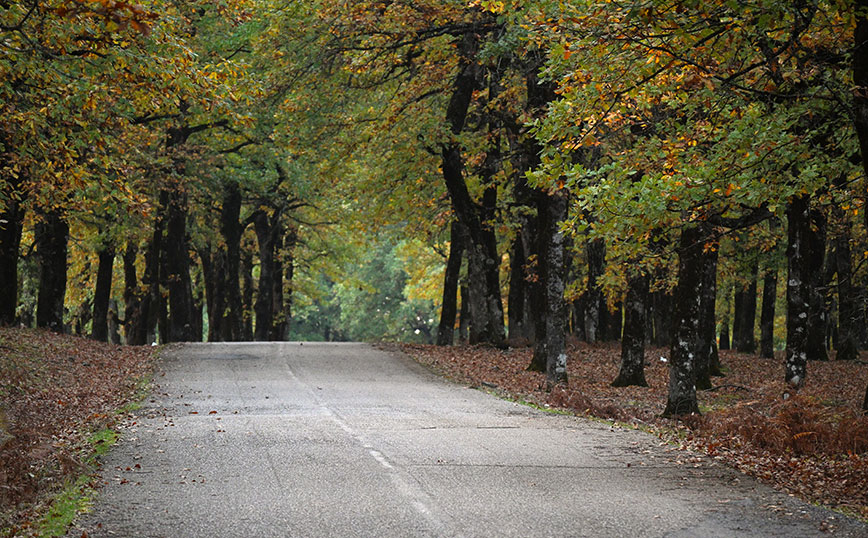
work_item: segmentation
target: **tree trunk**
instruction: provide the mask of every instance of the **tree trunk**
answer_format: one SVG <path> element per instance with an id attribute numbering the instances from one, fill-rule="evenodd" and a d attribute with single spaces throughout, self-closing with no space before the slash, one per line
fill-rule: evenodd
<path id="1" fill-rule="evenodd" d="M 620 301 L 614 304 L 614 310 L 610 311 L 604 299 L 602 314 L 605 321 L 600 325 L 605 328 L 605 336 L 604 340 L 609 341 L 616 342 L 620 340 L 621 336 L 623 321 L 623 308 Z"/>
<path id="2" fill-rule="evenodd" d="M 463 255 L 463 243 L 461 235 L 460 224 L 454 219 L 451 224 L 450 239 L 450 248 L 444 278 L 443 294 L 441 312 L 438 330 L 437 346 L 449 346 L 453 344 L 455 324 L 457 312 L 457 297 L 460 272 Z M 510 305 L 510 319 L 512 319 L 512 309 Z"/>
<path id="3" fill-rule="evenodd" d="M 160 194 L 158 209 L 153 226 L 153 231 L 145 258 L 145 268 L 143 276 L 143 284 L 147 290 L 142 302 L 142 315 L 145 326 L 145 344 L 157 341 L 156 337 L 157 327 L 161 320 L 165 302 L 163 298 L 162 287 L 164 278 L 163 261 L 163 236 L 165 224 L 165 217 L 163 209 L 168 203 L 168 193 L 164 189 Z"/>
<path id="4" fill-rule="evenodd" d="M 274 261 L 274 239 L 272 235 L 268 215 L 264 212 L 260 211 L 254 219 L 254 224 L 259 250 L 260 271 L 257 298 L 254 306 L 255 314 L 255 323 L 254 340 L 259 341 L 268 341 L 273 323 Z"/>
<path id="5" fill-rule="evenodd" d="M 760 355 L 765 358 L 774 358 L 774 329 L 775 309 L 777 297 L 777 268 L 771 267 L 766 269 L 763 279 L 763 291 L 760 324 L 761 335 L 760 342 Z"/>
<path id="6" fill-rule="evenodd" d="M 672 333 L 673 321 L 672 312 L 673 298 L 671 294 L 665 290 L 661 289 L 653 292 L 651 298 L 653 306 L 653 310 L 654 320 L 653 319 L 654 331 L 653 344 L 658 347 L 663 347 L 670 346 L 672 342 Z"/>
<path id="7" fill-rule="evenodd" d="M 223 297 L 222 280 L 223 253 L 222 248 L 213 253 L 210 243 L 198 250 L 203 277 L 205 282 L 205 301 L 207 306 L 208 326 L 207 342 L 214 342 L 221 341 L 222 337 L 221 325 L 222 317 L 222 301 Z"/>
<path id="8" fill-rule="evenodd" d="M 194 305 L 190 272 L 190 256 L 187 235 L 187 194 L 178 189 L 170 194 L 167 209 L 166 235 L 164 244 L 166 257 L 167 285 L 169 295 L 168 342 L 201 341 L 201 334 L 195 334 Z"/>
<path id="9" fill-rule="evenodd" d="M 513 345 L 528 337 L 528 325 L 527 296 L 528 283 L 525 277 L 525 267 L 527 263 L 527 257 L 524 244 L 523 229 L 520 229 L 513 242 L 510 257 L 510 270 L 508 300 L 508 333 L 509 339 Z"/>
<path id="10" fill-rule="evenodd" d="M 225 242 L 225 272 L 223 280 L 223 285 L 225 293 L 224 309 L 222 313 L 221 336 L 223 341 L 237 341 L 242 339 L 243 327 L 243 313 L 242 296 L 240 282 L 240 260 L 241 240 L 244 230 L 240 222 L 240 213 L 242 202 L 242 196 L 238 182 L 229 182 L 224 187 L 223 203 L 221 213 L 220 230 Z"/>
<path id="11" fill-rule="evenodd" d="M 284 314 L 283 279 L 284 274 L 283 269 L 284 231 L 283 227 L 278 217 L 271 222 L 273 239 L 274 255 L 273 261 L 274 265 L 272 273 L 272 325 L 269 332 L 269 341 L 283 341 L 287 326 Z"/>
<path id="12" fill-rule="evenodd" d="M 605 244 L 602 239 L 587 241 L 586 252 L 588 267 L 588 282 L 585 294 L 587 298 L 585 317 L 585 335 L 588 343 L 594 343 L 600 340 L 604 339 L 602 323 L 606 307 L 605 299 L 597 281 L 603 275 L 605 262 Z"/>
<path id="13" fill-rule="evenodd" d="M 96 283 L 94 294 L 93 315 L 91 337 L 95 340 L 106 342 L 108 339 L 108 316 L 109 302 L 111 298 L 111 293 L 113 270 L 113 265 L 115 257 L 115 250 L 113 245 L 106 245 L 97 253 L 99 258 Z"/>
<path id="14" fill-rule="evenodd" d="M 242 328 L 241 341 L 253 341 L 254 337 L 253 327 L 254 295 L 254 288 L 252 272 L 253 270 L 253 255 L 246 249 L 242 249 L 240 256 L 240 264 L 242 280 Z"/>
<path id="15" fill-rule="evenodd" d="M 111 299 L 109 302 L 107 318 L 108 340 L 110 344 L 118 345 L 121 343 L 119 330 L 120 326 L 120 321 L 118 311 L 118 305 L 116 299 Z"/>
<path id="16" fill-rule="evenodd" d="M 756 349 L 756 342 L 754 329 L 756 320 L 758 267 L 758 262 L 755 258 L 751 261 L 748 286 L 736 292 L 736 311 L 734 323 L 733 346 L 736 350 L 745 353 L 754 353 Z"/>
<path id="17" fill-rule="evenodd" d="M 824 361 L 829 359 L 826 338 L 828 331 L 830 306 L 827 300 L 827 293 L 834 271 L 834 256 L 826 256 L 826 219 L 822 210 L 818 209 L 810 211 L 811 223 L 807 230 L 806 253 L 804 260 L 808 277 L 808 294 L 809 308 L 807 341 L 808 355 L 808 360 L 817 360 Z"/>
<path id="18" fill-rule="evenodd" d="M 36 226 L 34 231 L 36 250 L 40 268 L 36 317 L 37 327 L 47 328 L 55 332 L 63 332 L 64 307 L 67 279 L 67 249 L 69 229 L 64 217 L 55 210 L 44 214 Z"/>
<path id="19" fill-rule="evenodd" d="M 854 86 L 853 97 L 854 127 L 859 141 L 862 163 L 865 174 L 863 181 L 868 182 L 868 0 L 856 0 L 853 7 L 856 23 L 854 31 L 854 45 L 852 59 L 853 82 Z M 863 211 L 863 216 L 866 228 L 868 228 L 868 212 Z M 863 186 L 863 192 L 867 191 Z"/>
<path id="20" fill-rule="evenodd" d="M 715 338 L 716 326 L 715 320 L 717 283 L 717 271 L 719 252 L 719 243 L 715 241 L 710 245 L 703 245 L 703 249 L 700 253 L 702 269 L 702 277 L 700 285 L 700 312 L 699 327 L 697 335 L 695 362 L 696 379 L 695 384 L 697 390 L 706 390 L 712 388 L 711 375 L 719 376 L 721 373 Z"/>
<path id="21" fill-rule="evenodd" d="M 674 298 L 674 328 L 673 340 L 670 352 L 670 368 L 668 397 L 663 416 L 667 417 L 699 413 L 695 385 L 696 377 L 695 366 L 697 336 L 700 330 L 701 302 L 701 291 L 703 276 L 703 260 L 702 253 L 706 236 L 703 226 L 694 224 L 683 227 L 678 250 L 679 263 L 678 274 L 678 282 Z"/>
<path id="22" fill-rule="evenodd" d="M 549 389 L 558 384 L 567 382 L 566 363 L 566 303 L 564 298 L 565 280 L 565 238 L 559 227 L 560 222 L 566 219 L 568 207 L 566 192 L 542 194 L 538 198 L 538 250 L 541 254 L 539 268 L 541 291 L 542 320 L 537 326 L 533 358 L 529 370 L 540 370 L 546 372 L 547 385 Z"/>
<path id="23" fill-rule="evenodd" d="M 22 234 L 24 211 L 20 199 L 20 179 L 7 176 L 3 196 L 5 205 L 0 213 L 0 326 L 9 326 L 15 323 L 18 300 L 18 271 L 19 251 Z"/>
<path id="24" fill-rule="evenodd" d="M 298 243 L 298 231 L 296 227 L 292 226 L 288 231 L 285 241 L 285 247 L 284 251 L 285 259 L 285 287 L 286 291 L 283 302 L 283 316 L 284 318 L 282 340 L 286 341 L 290 340 L 290 333 L 292 321 L 293 295 L 293 291 L 295 270 L 295 250 Z"/>
<path id="25" fill-rule="evenodd" d="M 837 291 L 838 299 L 839 327 L 836 360 L 854 360 L 858 358 L 858 336 L 856 328 L 856 293 L 852 284 L 852 264 L 850 244 L 850 225 L 842 215 L 841 229 L 835 239 L 835 250 L 838 280 Z"/>
<path id="26" fill-rule="evenodd" d="M 138 286 L 136 268 L 136 260 L 138 252 L 138 246 L 131 240 L 128 244 L 123 256 L 124 272 L 124 329 L 125 341 L 127 345 L 143 345 L 147 344 L 148 331 L 147 326 L 147 319 L 143 309 L 142 293 Z"/>
<path id="27" fill-rule="evenodd" d="M 623 335 L 621 342 L 621 363 L 619 373 L 611 385 L 616 387 L 633 386 L 648 386 L 644 373 L 644 360 L 646 328 L 646 313 L 649 294 L 649 279 L 644 273 L 630 275 L 624 308 L 625 314 Z"/>
<path id="28" fill-rule="evenodd" d="M 811 271 L 819 272 L 817 260 L 811 258 L 819 254 L 820 260 L 818 264 L 822 265 L 823 241 L 821 230 L 824 226 L 824 220 L 820 211 L 810 208 L 810 197 L 806 195 L 792 198 L 787 207 L 788 233 L 787 259 L 788 265 L 787 290 L 787 337 L 785 381 L 795 388 L 801 387 L 805 382 L 807 361 L 815 357 L 811 357 L 810 333 L 817 330 L 816 324 L 811 324 L 813 283 L 817 277 Z"/>
<path id="29" fill-rule="evenodd" d="M 468 294 L 469 292 L 466 285 L 459 285 L 459 291 L 461 300 L 461 304 L 459 314 L 459 326 L 458 330 L 459 336 L 459 342 L 462 344 L 466 344 L 469 339 L 470 311 Z"/>

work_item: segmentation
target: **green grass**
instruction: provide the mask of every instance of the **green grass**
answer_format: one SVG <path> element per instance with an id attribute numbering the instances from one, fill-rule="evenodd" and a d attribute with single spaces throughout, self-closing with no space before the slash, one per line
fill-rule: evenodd
<path id="1" fill-rule="evenodd" d="M 78 514 L 87 510 L 91 505 L 95 490 L 90 486 L 91 478 L 86 474 L 78 477 L 74 482 L 70 482 L 53 497 L 49 510 L 36 523 L 34 529 L 37 536 L 48 538 L 58 537 L 66 535 L 68 529 Z"/>
<path id="2" fill-rule="evenodd" d="M 93 486 L 93 474 L 96 470 L 98 459 L 106 455 L 120 438 L 120 432 L 110 428 L 104 428 L 93 433 L 87 440 L 84 460 L 86 469 L 76 477 L 67 481 L 63 488 L 48 500 L 48 510 L 36 522 L 33 529 L 36 536 L 48 538 L 65 536 L 73 522 L 79 514 L 87 512 L 91 507 L 96 496 L 96 492 Z M 132 400 L 114 413 L 119 415 L 139 409 L 149 393 L 151 385 L 151 379 L 142 379 L 137 385 Z"/>

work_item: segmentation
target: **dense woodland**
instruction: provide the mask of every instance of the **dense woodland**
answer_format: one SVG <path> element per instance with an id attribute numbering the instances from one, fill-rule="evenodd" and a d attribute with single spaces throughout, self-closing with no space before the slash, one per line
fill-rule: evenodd
<path id="1" fill-rule="evenodd" d="M 666 416 L 698 412 L 695 394 L 720 373 L 717 347 L 770 356 L 785 348 L 780 374 L 795 390 L 810 382 L 810 360 L 855 360 L 868 342 L 868 213 L 865 209 L 868 128 L 868 2 L 858 1 L 459 0 L 167 1 L 0 1 L 0 324 L 42 327 L 140 346 L 156 342 L 379 338 L 501 346 L 534 345 L 531 369 L 545 371 L 550 386 L 566 382 L 567 335 L 589 342 L 621 340 L 622 364 L 615 385 L 644 384 L 644 346 L 669 346 L 670 382 Z"/>

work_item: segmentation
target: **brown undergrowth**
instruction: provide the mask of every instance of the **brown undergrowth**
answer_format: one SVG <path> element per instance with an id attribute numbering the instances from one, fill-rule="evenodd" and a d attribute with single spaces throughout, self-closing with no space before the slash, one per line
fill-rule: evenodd
<path id="1" fill-rule="evenodd" d="M 49 494 L 71 479 L 88 471 L 82 460 L 82 448 L 91 432 L 111 426 L 116 417 L 114 412 L 131 400 L 137 388 L 150 373 L 155 354 L 151 348 L 122 347 L 48 332 L 23 329 L 0 328 L 0 529 L 27 528 Z"/>
<path id="2" fill-rule="evenodd" d="M 730 351 L 720 352 L 726 377 L 714 378 L 714 389 L 698 393 L 702 416 L 675 420 L 661 418 L 668 387 L 668 349 L 648 349 L 645 372 L 649 387 L 614 388 L 609 385 L 617 377 L 621 348 L 616 344 L 571 343 L 568 355 L 569 384 L 546 392 L 544 374 L 526 371 L 532 352 L 526 348 L 502 350 L 476 346 L 447 347 L 402 345 L 403 352 L 459 382 L 499 392 L 506 396 L 536 404 L 647 427 L 683 446 L 708 454 L 788 493 L 868 519 L 868 418 L 860 412 L 868 377 L 866 361 L 848 362 L 830 361 L 809 363 L 807 385 L 797 394 L 791 394 L 783 382 L 783 355 L 770 360 Z"/>

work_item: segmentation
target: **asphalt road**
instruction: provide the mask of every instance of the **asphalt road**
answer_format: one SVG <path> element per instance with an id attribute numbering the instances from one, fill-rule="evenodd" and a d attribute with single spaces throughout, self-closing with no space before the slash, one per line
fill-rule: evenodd
<path id="1" fill-rule="evenodd" d="M 166 353 L 153 395 L 126 429 L 123 439 L 103 463 L 105 485 L 91 513 L 78 522 L 68 536 L 180 537 L 339 536 L 565 536 L 768 537 L 835 536 L 868 536 L 868 528 L 836 514 L 807 506 L 708 460 L 661 446 L 655 437 L 573 417 L 542 412 L 440 379 L 408 358 L 360 344 L 195 344 Z"/>

